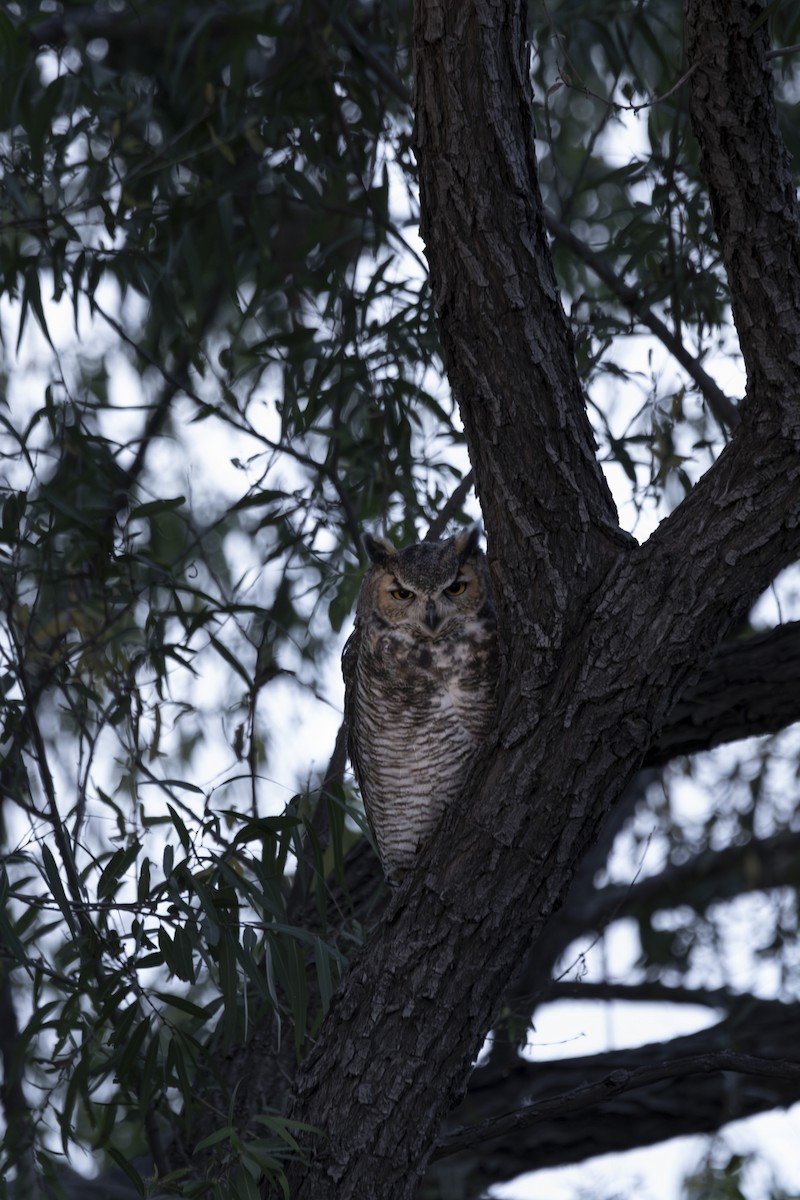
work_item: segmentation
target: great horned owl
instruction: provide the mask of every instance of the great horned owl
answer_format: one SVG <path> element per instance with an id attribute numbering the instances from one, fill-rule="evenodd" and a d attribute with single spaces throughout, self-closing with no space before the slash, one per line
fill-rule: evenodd
<path id="1" fill-rule="evenodd" d="M 365 536 L 364 544 L 372 563 L 361 584 L 354 630 L 343 651 L 348 750 L 385 872 L 391 883 L 399 882 L 432 832 L 446 806 L 460 795 L 491 725 L 495 709 L 498 669 L 495 611 L 486 558 L 478 545 L 479 529 L 474 527 L 449 540 L 424 542 L 398 550 L 387 539 Z"/>

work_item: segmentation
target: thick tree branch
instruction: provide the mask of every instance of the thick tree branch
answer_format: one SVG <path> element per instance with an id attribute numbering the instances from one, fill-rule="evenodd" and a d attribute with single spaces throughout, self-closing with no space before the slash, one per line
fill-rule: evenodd
<path id="1" fill-rule="evenodd" d="M 513 1112 L 481 1122 L 450 1135 L 437 1145 L 433 1155 L 434 1160 L 471 1147 L 476 1143 L 510 1135 L 554 1117 L 563 1117 L 595 1105 L 615 1096 L 653 1084 L 711 1072 L 728 1072 L 800 1082 L 800 1062 L 787 1059 L 765 1059 L 724 1050 L 710 1053 L 665 1060 L 653 1066 L 630 1069 L 619 1068 L 595 1083 L 586 1084 L 560 1096 L 532 1105 L 525 1105 Z"/>
<path id="2" fill-rule="evenodd" d="M 800 719 L 800 689 L 797 684 L 800 655 L 800 622 L 793 622 L 749 638 L 732 640 L 719 646 L 696 684 L 690 686 L 672 710 L 645 758 L 645 766 L 661 766 L 677 756 L 707 750 L 742 738 L 775 733 Z"/>
<path id="3" fill-rule="evenodd" d="M 563 311 L 550 255 L 535 167 L 533 118 L 529 101 L 523 5 L 518 2 L 498 5 L 482 0 L 464 4 L 421 2 L 416 5 L 416 136 L 423 218 L 422 224 L 449 377 L 462 411 L 488 530 L 504 527 L 503 546 L 491 542 L 496 589 L 506 599 L 508 627 L 523 629 L 540 649 L 539 678 L 543 687 L 552 667 L 550 652 L 564 640 L 567 598 L 592 592 L 615 556 L 629 542 L 619 529 L 613 502 L 600 470 L 575 363 L 572 337 Z M 531 609 L 527 584 L 532 573 L 537 577 L 536 606 Z"/>
<path id="4" fill-rule="evenodd" d="M 604 929 L 610 922 L 638 908 L 664 906 L 685 899 L 687 881 L 700 884 L 707 901 L 741 892 L 743 877 L 752 888 L 794 884 L 798 836 L 791 834 L 709 853 L 631 885 L 595 890 L 592 878 L 604 862 L 616 832 L 635 800 L 619 804 L 599 841 L 581 865 L 566 902 L 552 920 L 514 988 L 504 1001 L 515 1012 L 529 1011 L 541 1003 L 560 998 L 656 1000 L 666 1003 L 707 1004 L 727 1008 L 736 998 L 723 990 L 713 993 L 666 987 L 659 983 L 621 984 L 553 983 L 550 979 L 552 964 L 574 938 L 589 931 Z M 731 641 L 718 648 L 700 681 L 675 708 L 647 756 L 646 765 L 665 762 L 678 753 L 689 753 L 752 734 L 774 732 L 800 717 L 800 702 L 794 665 L 800 658 L 800 623 L 793 623 L 753 637 Z M 363 839 L 348 853 L 344 867 L 349 895 L 343 896 L 335 880 L 330 880 L 332 910 L 354 914 L 366 928 L 377 921 L 390 895 L 382 886 L 379 861 Z M 253 1112 L 252 1096 L 263 1093 L 275 1099 L 289 1077 L 289 1064 L 282 1059 L 284 1074 L 275 1071 L 276 1050 L 273 1038 L 252 1041 L 223 1065 L 221 1074 L 233 1084 L 238 1079 L 247 1079 L 247 1110 Z M 300 914 L 296 905 L 309 892 L 297 873 L 289 913 L 306 928 L 316 928 L 317 912 L 312 903 Z M 497 1037 L 492 1052 L 492 1065 L 501 1070 L 516 1059 L 516 1048 Z M 341 748 L 338 738 L 325 781 L 341 779 Z M 324 799 L 322 793 L 314 824 L 322 819 Z M 194 1131 L 195 1141 L 212 1130 L 204 1127 Z M 283 1039 L 290 1055 L 291 1038 Z"/>
<path id="5" fill-rule="evenodd" d="M 701 148 L 701 163 L 709 188 L 716 229 L 731 286 L 732 309 L 747 370 L 749 397 L 761 403 L 764 391 L 771 396 L 773 412 L 782 413 L 788 362 L 796 377 L 800 369 L 800 222 L 789 156 L 780 134 L 771 86 L 767 84 L 768 29 L 761 0 L 731 4 L 728 0 L 687 0 L 686 36 L 689 59 L 698 65 L 690 84 L 692 122 Z M 795 426 L 796 393 L 786 398 L 789 427 Z"/>
<path id="6" fill-rule="evenodd" d="M 525 955 L 523 969 L 503 1000 L 503 1006 L 516 1014 L 535 1012 L 537 1006 L 567 988 L 582 985 L 553 984 L 550 977 L 556 961 L 575 938 L 594 932 L 597 936 L 613 921 L 624 915 L 679 903 L 690 880 L 693 893 L 699 877 L 704 904 L 740 892 L 744 882 L 753 889 L 796 885 L 796 835 L 787 832 L 774 839 L 754 841 L 703 854 L 686 864 L 623 886 L 596 890 L 594 876 L 604 865 L 615 838 L 636 805 L 654 765 L 665 763 L 677 753 L 693 753 L 751 734 L 774 732 L 800 718 L 800 696 L 796 683 L 796 664 L 800 658 L 800 624 L 794 623 L 751 638 L 738 638 L 718 648 L 697 685 L 675 706 L 644 761 L 651 770 L 639 773 L 607 819 L 596 842 L 580 865 L 562 907 L 548 923 L 534 950 Z M 491 1060 L 501 1071 L 515 1058 L 515 1047 L 499 1036 L 493 1041 Z"/>
<path id="7" fill-rule="evenodd" d="M 507 982 L 566 894 L 575 869 L 679 698 L 699 675 L 714 648 L 781 569 L 800 553 L 800 391 L 797 368 L 783 347 L 781 381 L 764 376 L 759 419 L 747 419 L 713 468 L 646 545 L 627 551 L 596 464 L 570 352 L 571 344 L 555 289 L 534 170 L 521 3 L 472 0 L 420 0 L 416 32 L 419 138 L 427 239 L 454 389 L 459 398 L 487 519 L 507 645 L 507 671 L 498 734 L 461 804 L 450 809 L 438 833 L 392 901 L 366 952 L 355 962 L 296 1081 L 292 1114 L 326 1130 L 309 1167 L 297 1164 L 290 1180 L 296 1200 L 410 1198 L 444 1116 L 460 1093 Z M 747 0 L 727 0 L 732 11 L 754 13 Z"/>
<path id="8" fill-rule="evenodd" d="M 646 877 L 629 886 L 605 887 L 596 892 L 581 914 L 581 931 L 605 928 L 609 921 L 623 915 L 652 913 L 657 910 L 689 904 L 693 911 L 703 912 L 709 904 L 754 891 L 785 887 L 797 888 L 800 883 L 800 833 L 783 832 L 770 838 L 753 839 L 718 850 L 707 850 L 684 863 L 667 867 L 656 875 Z"/>
<path id="9" fill-rule="evenodd" d="M 628 1003 L 650 1003 L 701 1006 L 721 1009 L 726 1012 L 741 1006 L 742 996 L 726 988 L 697 988 L 667 985 L 657 981 L 644 980 L 637 983 L 624 983 L 613 981 L 589 982 L 553 982 L 548 989 L 546 999 L 549 1003 L 564 1000 L 577 1000 L 620 1001 Z"/>
<path id="10" fill-rule="evenodd" d="M 594 1155 L 658 1143 L 670 1137 L 714 1131 L 727 1122 L 800 1101 L 800 1082 L 793 1070 L 791 1078 L 777 1075 L 750 1078 L 723 1074 L 666 1076 L 629 1095 L 608 1100 L 597 1094 L 589 1118 L 576 1123 L 567 1113 L 542 1117 L 532 1128 L 519 1130 L 482 1147 L 477 1162 L 469 1151 L 461 1152 L 460 1161 L 472 1163 L 473 1179 L 486 1183 L 510 1178 L 526 1170 L 580 1162 Z M 533 1062 L 519 1058 L 500 1076 L 490 1067 L 475 1069 L 467 1103 L 451 1117 L 450 1132 L 457 1132 L 458 1123 L 482 1124 L 529 1105 L 537 1109 L 542 1102 L 554 1103 L 556 1113 L 563 1098 L 584 1087 L 588 1078 L 601 1080 L 616 1073 L 657 1072 L 666 1059 L 688 1058 L 697 1061 L 728 1053 L 759 1061 L 785 1062 L 788 1048 L 794 1066 L 798 1061 L 792 1048 L 800 1044 L 800 1007 L 739 996 L 733 1000 L 729 1016 L 715 1025 L 694 1034 L 629 1049 L 546 1062 Z"/>

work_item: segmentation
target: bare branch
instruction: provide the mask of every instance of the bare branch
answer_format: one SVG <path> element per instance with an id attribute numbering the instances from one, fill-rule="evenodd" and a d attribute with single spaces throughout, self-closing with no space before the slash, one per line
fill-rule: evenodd
<path id="1" fill-rule="evenodd" d="M 800 42 L 786 47 L 772 48 L 766 52 L 766 59 L 772 59 L 800 52 Z"/>
<path id="2" fill-rule="evenodd" d="M 560 596 L 593 591 L 607 571 L 612 557 L 632 544 L 619 528 L 613 501 L 599 467 L 574 356 L 572 336 L 564 314 L 550 256 L 537 177 L 520 4 L 495 6 L 478 3 L 416 5 L 417 122 L 416 137 L 425 242 L 448 372 L 461 409 L 489 537 L 505 526 L 506 552 L 495 560 L 499 593 L 514 610 L 500 618 L 538 643 L 558 644 L 563 634 Z M 536 615 L 513 597 L 530 594 L 529 575 L 538 575 Z M 486 164 L 475 174 L 441 167 L 459 161 Z M 544 662 L 538 673 L 545 687 L 549 672 Z M 507 472 L 512 458 L 515 463 L 513 488 Z M 473 106 L 483 114 L 479 122 L 470 116 Z"/>
<path id="3" fill-rule="evenodd" d="M 156 362 L 165 379 L 165 384 L 160 394 L 152 406 L 133 461 L 125 473 L 124 489 L 118 497 L 117 513 L 123 508 L 133 487 L 140 477 L 151 445 L 160 434 L 166 422 L 172 402 L 177 394 L 188 388 L 188 379 L 196 342 L 200 342 L 208 330 L 219 307 L 223 293 L 223 286 L 219 283 L 210 291 L 204 310 L 200 314 L 194 340 L 187 338 L 173 368 L 169 372 Z M 148 353 L 126 335 L 126 339 L 149 363 L 154 361 Z M 121 325 L 107 313 L 101 311 L 101 316 L 120 334 Z"/>
<path id="4" fill-rule="evenodd" d="M 779 128 L 767 58 L 769 47 L 767 23 L 757 18 L 766 6 L 717 0 L 688 0 L 686 11 L 686 42 L 689 61 L 699 64 L 690 85 L 692 123 L 701 149 L 701 165 L 708 185 L 716 229 L 730 283 L 732 309 L 747 370 L 749 397 L 758 403 L 762 419 L 766 396 L 770 398 L 770 417 L 784 428 L 795 426 L 800 369 L 795 351 L 800 340 L 800 220 L 790 159 Z"/>
<path id="5" fill-rule="evenodd" d="M 725 988 L 709 989 L 667 985 L 657 981 L 644 980 L 637 983 L 624 983 L 615 981 L 587 982 L 552 982 L 542 999 L 551 1002 L 568 999 L 575 1000 L 623 1001 L 629 1003 L 656 1003 L 705 1006 L 727 1011 L 742 1004 L 742 996 Z"/>
<path id="6" fill-rule="evenodd" d="M 619 915 L 636 911 L 645 912 L 688 904 L 695 912 L 702 912 L 710 904 L 754 891 L 796 886 L 800 833 L 784 832 L 769 838 L 753 839 L 718 850 L 707 850 L 679 865 L 669 866 L 657 875 L 646 877 L 628 887 L 616 886 L 600 889 L 586 907 L 584 928 L 594 928 L 605 925 L 610 914 Z"/>
<path id="7" fill-rule="evenodd" d="M 492 1118 L 454 1134 L 439 1142 L 432 1156 L 435 1160 L 471 1147 L 476 1143 L 511 1134 L 553 1117 L 562 1117 L 600 1103 L 612 1097 L 665 1080 L 713 1072 L 732 1072 L 768 1078 L 800 1081 L 800 1062 L 787 1059 L 766 1059 L 724 1050 L 701 1055 L 668 1060 L 656 1065 L 630 1070 L 618 1069 L 599 1081 L 497 1118 Z"/>
<path id="8" fill-rule="evenodd" d="M 474 471 L 470 470 L 459 483 L 445 504 L 432 522 L 425 537 L 424 541 L 432 541 L 440 539 L 451 518 L 461 511 L 465 500 L 474 485 Z"/>
<path id="9" fill-rule="evenodd" d="M 800 1080 L 777 1074 L 754 1076 L 733 1071 L 669 1076 L 594 1103 L 589 1120 L 577 1121 L 567 1113 L 544 1117 L 533 1125 L 480 1145 L 474 1154 L 469 1148 L 460 1151 L 458 1169 L 470 1169 L 472 1183 L 504 1180 L 536 1167 L 581 1162 L 594 1155 L 658 1143 L 669 1137 L 713 1131 L 730 1121 L 794 1103 L 800 1096 Z M 698 1032 L 663 1042 L 558 1060 L 534 1061 L 519 1056 L 499 1070 L 490 1063 L 473 1071 L 468 1098 L 451 1120 L 465 1125 L 505 1116 L 513 1109 L 558 1100 L 585 1087 L 588 1079 L 599 1082 L 620 1071 L 630 1074 L 644 1069 L 653 1070 L 686 1058 L 695 1061 L 730 1050 L 760 1062 L 785 1062 L 787 1047 L 796 1047 L 800 1033 L 800 1005 L 764 1001 L 742 994 L 723 1006 L 729 1014 L 722 1021 Z M 455 1123 L 447 1132 L 461 1132 Z M 789 1061 L 797 1063 L 793 1049 Z"/>

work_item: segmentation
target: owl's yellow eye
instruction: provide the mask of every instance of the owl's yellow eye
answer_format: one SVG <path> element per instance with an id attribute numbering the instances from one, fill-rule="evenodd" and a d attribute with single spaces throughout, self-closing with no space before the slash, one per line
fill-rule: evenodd
<path id="1" fill-rule="evenodd" d="M 457 596 L 463 594 L 467 587 L 467 582 L 463 581 L 457 580 L 445 589 L 445 594 L 449 596 Z"/>
<path id="2" fill-rule="evenodd" d="M 390 595 L 395 599 L 401 601 L 406 601 L 412 599 L 414 595 L 412 591 L 399 587 L 396 588 L 391 590 Z"/>

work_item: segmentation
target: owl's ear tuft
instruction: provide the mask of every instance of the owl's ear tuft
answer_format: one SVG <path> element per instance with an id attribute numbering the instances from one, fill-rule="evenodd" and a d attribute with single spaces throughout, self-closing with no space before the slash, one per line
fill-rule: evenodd
<path id="1" fill-rule="evenodd" d="M 460 565 L 477 549 L 482 531 L 481 527 L 479 523 L 475 523 L 454 537 L 454 546 L 457 556 Z"/>
<path id="2" fill-rule="evenodd" d="M 374 536 L 367 532 L 362 537 L 364 548 L 371 562 L 377 565 L 385 566 L 391 558 L 395 557 L 397 552 L 392 542 L 386 538 Z"/>

